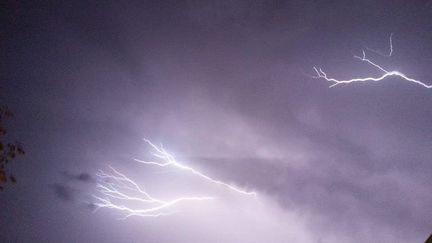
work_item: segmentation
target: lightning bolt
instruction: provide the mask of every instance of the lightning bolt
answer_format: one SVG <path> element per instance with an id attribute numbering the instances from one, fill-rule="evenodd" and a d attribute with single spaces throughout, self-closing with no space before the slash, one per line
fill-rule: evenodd
<path id="1" fill-rule="evenodd" d="M 391 33 L 389 39 L 389 52 L 390 53 L 386 54 L 378 50 L 373 49 L 366 47 L 366 49 L 379 55 L 386 57 L 391 57 L 393 53 L 393 40 L 392 42 L 393 33 Z"/>
<path id="2" fill-rule="evenodd" d="M 93 204 L 97 209 L 102 208 L 114 209 L 125 213 L 125 217 L 120 219 L 125 219 L 132 216 L 151 217 L 156 217 L 173 214 L 177 211 L 171 210 L 178 204 L 189 201 L 201 201 L 214 199 L 214 197 L 205 196 L 199 197 L 179 197 L 169 201 L 156 198 L 152 196 L 144 190 L 134 181 L 109 165 L 110 173 L 100 170 L 96 174 L 97 180 L 96 189 L 102 196 L 92 195 L 97 200 Z M 134 160 L 140 163 L 148 165 L 154 165 L 162 167 L 170 166 L 190 172 L 212 183 L 223 186 L 238 193 L 248 195 L 257 195 L 252 191 L 246 191 L 226 183 L 212 178 L 190 167 L 176 161 L 176 159 L 161 146 L 159 147 L 148 140 L 144 139 L 151 147 L 155 151 L 151 154 L 164 162 L 146 161 L 135 159 Z M 140 205 L 137 209 L 136 205 Z"/>
<path id="3" fill-rule="evenodd" d="M 327 81 L 332 83 L 329 87 L 333 87 L 340 84 L 347 84 L 355 82 L 381 81 L 388 77 L 393 76 L 399 77 L 406 81 L 414 83 L 422 86 L 426 88 L 432 88 L 432 84 L 429 85 L 419 80 L 414 79 L 409 77 L 405 74 L 395 70 L 393 71 L 388 71 L 381 66 L 366 58 L 366 54 L 364 50 L 362 50 L 362 56 L 354 56 L 354 58 L 358 59 L 363 62 L 365 62 L 370 65 L 382 72 L 382 76 L 374 77 L 354 78 L 345 80 L 341 80 L 333 78 L 329 78 L 325 72 L 321 68 L 313 67 L 314 71 L 316 72 L 317 76 L 313 76 L 313 78 L 321 78 Z M 370 50 L 384 56 L 391 56 L 393 52 L 392 35 L 390 37 L 390 53 L 385 55 L 373 50 L 369 49 Z"/>
<path id="4" fill-rule="evenodd" d="M 201 201 L 215 199 L 212 197 L 179 197 L 169 201 L 158 199 L 152 196 L 141 188 L 136 182 L 114 169 L 113 167 L 109 166 L 113 174 L 109 174 L 101 170 L 96 174 L 98 181 L 96 188 L 104 197 L 96 196 L 92 196 L 98 201 L 92 204 L 98 208 L 106 208 L 118 210 L 126 213 L 126 216 L 120 219 L 125 219 L 131 216 L 151 217 L 155 217 L 172 214 L 176 211 L 169 211 L 169 209 L 182 202 L 189 201 Z M 138 203 L 144 207 L 135 208 L 121 204 L 119 202 L 126 202 L 130 204 L 134 202 Z"/>
<path id="5" fill-rule="evenodd" d="M 139 159 L 133 159 L 138 162 L 149 165 L 154 165 L 162 167 L 171 166 L 187 171 L 215 184 L 221 185 L 234 191 L 243 194 L 248 195 L 252 195 L 257 196 L 256 192 L 252 191 L 247 191 L 236 187 L 227 183 L 217 180 L 216 180 L 193 168 L 177 162 L 175 158 L 165 150 L 162 146 L 158 147 L 150 141 L 146 139 L 143 140 L 154 149 L 153 157 L 154 156 L 162 160 L 163 162 L 148 161 L 144 161 Z"/>

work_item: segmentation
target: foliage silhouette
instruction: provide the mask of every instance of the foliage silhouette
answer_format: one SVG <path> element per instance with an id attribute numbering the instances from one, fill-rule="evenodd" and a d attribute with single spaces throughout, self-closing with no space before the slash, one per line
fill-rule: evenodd
<path id="1" fill-rule="evenodd" d="M 15 115 L 8 109 L 7 105 L 0 108 L 0 190 L 3 190 L 4 184 L 8 182 L 16 183 L 16 178 L 11 174 L 9 172 L 7 168 L 8 164 L 12 161 L 18 156 L 26 154 L 24 150 L 20 143 L 16 142 L 7 142 L 6 140 L 7 130 L 4 124 L 5 120 L 13 117 Z"/>

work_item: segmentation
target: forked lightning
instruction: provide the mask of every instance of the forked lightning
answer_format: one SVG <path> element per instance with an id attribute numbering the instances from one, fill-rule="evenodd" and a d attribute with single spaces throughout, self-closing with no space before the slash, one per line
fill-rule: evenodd
<path id="1" fill-rule="evenodd" d="M 126 216 L 121 219 L 125 219 L 131 216 L 152 217 L 156 217 L 175 213 L 174 207 L 179 204 L 185 202 L 201 201 L 214 199 L 214 197 L 206 196 L 197 197 L 195 196 L 184 196 L 175 198 L 171 200 L 162 200 L 152 196 L 131 179 L 110 166 L 111 173 L 107 173 L 101 170 L 96 174 L 98 181 L 96 186 L 97 190 L 102 196 L 92 196 L 98 201 L 92 204 L 99 208 L 107 208 L 117 210 L 123 212 Z M 144 139 L 151 147 L 155 151 L 151 154 L 163 162 L 151 161 L 146 161 L 135 159 L 137 162 L 148 165 L 153 165 L 162 167 L 171 166 L 181 170 L 187 171 L 202 178 L 211 183 L 223 186 L 235 192 L 246 195 L 256 195 L 256 192 L 243 190 L 227 183 L 214 179 L 193 168 L 177 162 L 175 158 L 162 147 L 158 147 L 148 140 Z"/>
<path id="2" fill-rule="evenodd" d="M 363 62 L 365 62 L 382 72 L 382 76 L 372 77 L 355 78 L 344 80 L 334 78 L 330 78 L 321 68 L 313 67 L 314 71 L 316 72 L 317 76 L 313 76 L 313 78 L 321 78 L 327 81 L 332 83 L 329 87 L 333 87 L 340 84 L 347 84 L 355 82 L 382 81 L 388 77 L 393 76 L 399 77 L 406 81 L 420 85 L 426 88 L 432 88 L 432 84 L 428 85 L 422 81 L 412 78 L 408 77 L 407 75 L 396 70 L 388 71 L 381 66 L 366 58 L 366 54 L 364 50 L 362 52 L 362 56 L 354 56 L 354 58 L 358 59 Z M 383 54 L 380 52 L 372 49 L 367 49 L 371 51 L 379 54 L 384 56 L 388 56 L 388 57 L 392 56 L 393 51 L 392 34 L 390 37 L 390 50 L 389 54 Z"/>

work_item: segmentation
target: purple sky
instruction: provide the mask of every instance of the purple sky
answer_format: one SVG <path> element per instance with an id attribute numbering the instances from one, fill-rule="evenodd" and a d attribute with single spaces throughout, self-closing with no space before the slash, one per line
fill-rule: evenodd
<path id="1" fill-rule="evenodd" d="M 372 56 L 384 66 L 432 84 L 432 3 L 428 1 L 242 1 L 191 1 L 105 1 L 93 3 L 37 3 L 9 2 L 1 8 L 1 65 L 0 102 L 9 106 L 17 116 L 8 124 L 12 136 L 23 143 L 27 155 L 15 161 L 10 168 L 19 181 L 16 185 L 8 185 L 0 195 L 0 242 L 222 242 L 226 243 L 299 242 L 339 243 L 348 242 L 422 242 L 431 234 L 432 224 L 432 127 L 432 90 L 393 77 L 381 82 L 340 85 L 330 89 L 326 81 L 312 78 L 314 66 L 323 67 L 331 77 L 347 78 L 377 74 L 375 70 L 351 57 L 366 47 L 387 51 L 389 34 L 393 33 L 394 52 L 392 58 Z M 157 218 L 133 217 L 123 221 L 117 219 L 122 214 L 113 210 L 101 209 L 93 213 L 89 203 L 95 191 L 95 173 L 109 164 L 133 178 L 154 194 L 167 199 L 184 195 L 208 194 L 218 196 L 214 201 L 183 204 L 179 213 Z M 181 161 L 217 178 L 259 192 L 256 198 L 239 195 L 174 169 L 156 170 L 136 163 L 132 158 L 149 156 L 149 148 L 141 139 L 145 137 L 162 144 Z"/>

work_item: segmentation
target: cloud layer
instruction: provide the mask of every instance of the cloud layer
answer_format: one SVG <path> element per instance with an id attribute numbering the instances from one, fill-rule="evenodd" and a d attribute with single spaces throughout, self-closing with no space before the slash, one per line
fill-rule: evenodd
<path id="1" fill-rule="evenodd" d="M 389 33 L 393 32 L 394 59 L 379 62 L 428 81 L 431 30 L 430 6 L 420 2 L 393 1 L 391 5 L 369 1 L 348 2 L 296 1 L 251 1 L 236 0 L 226 2 L 204 1 L 131 1 L 127 3 L 71 3 L 52 6 L 11 5 L 7 7 L 3 60 L 9 60 L 1 69 L 3 77 L 1 102 L 8 103 L 17 116 L 10 130 L 25 146 L 28 156 L 12 168 L 19 179 L 17 186 L 2 193 L 0 201 L 0 234 L 0 241 L 83 242 L 260 242 L 422 242 L 430 234 L 432 213 L 428 210 L 432 202 L 429 186 L 432 182 L 430 121 L 432 117 L 430 91 L 393 78 L 383 82 L 343 85 L 330 89 L 325 81 L 310 78 L 313 66 L 322 66 L 330 74 L 343 78 L 375 72 L 348 58 L 366 46 L 376 49 L 386 48 Z M 111 165 L 132 177 L 152 192 L 167 199 L 187 193 L 192 194 L 209 193 L 218 197 L 213 203 L 181 205 L 182 213 L 155 219 L 132 218 L 126 221 L 118 221 L 119 213 L 108 210 L 85 211 L 82 206 L 95 191 L 95 171 Z M 256 190 L 260 196 L 252 199 L 234 194 L 173 169 L 161 170 L 137 164 L 132 159 L 150 157 L 142 137 L 161 143 L 180 160 L 219 179 Z"/>

